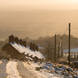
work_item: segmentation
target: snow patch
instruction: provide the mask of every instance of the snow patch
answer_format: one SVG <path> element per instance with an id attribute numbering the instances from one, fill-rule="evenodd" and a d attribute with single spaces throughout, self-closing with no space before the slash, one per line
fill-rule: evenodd
<path id="1" fill-rule="evenodd" d="M 6 78 L 21 78 L 19 75 L 19 73 L 17 69 L 17 62 L 13 61 L 9 61 L 6 67 L 6 71 L 8 75 L 8 77 Z"/>

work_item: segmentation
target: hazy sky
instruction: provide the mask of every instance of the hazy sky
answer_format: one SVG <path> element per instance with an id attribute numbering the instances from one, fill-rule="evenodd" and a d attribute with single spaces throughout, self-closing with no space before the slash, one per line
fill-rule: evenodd
<path id="1" fill-rule="evenodd" d="M 14 34 L 18 36 L 18 35 L 24 37 L 28 36 L 32 38 L 37 38 L 41 36 L 54 35 L 55 33 L 60 34 L 68 33 L 68 23 L 71 22 L 72 24 L 72 34 L 77 37 L 78 37 L 78 0 L 0 0 L 0 37 L 1 39 L 6 38 L 7 38 L 7 36 L 13 33 Z"/>
<path id="2" fill-rule="evenodd" d="M 18 9 L 18 7 L 21 9 L 25 9 L 29 8 L 38 9 L 38 8 L 41 9 L 78 9 L 78 0 L 0 0 L 0 8 L 3 9 L 12 9 L 10 10 L 14 9 Z"/>

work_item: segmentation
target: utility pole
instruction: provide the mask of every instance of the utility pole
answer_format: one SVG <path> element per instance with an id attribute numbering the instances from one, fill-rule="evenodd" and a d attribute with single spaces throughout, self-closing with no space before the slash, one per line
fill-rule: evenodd
<path id="1" fill-rule="evenodd" d="M 58 52 L 57 56 L 59 59 L 60 55 L 60 42 L 58 45 Z"/>
<path id="2" fill-rule="evenodd" d="M 54 60 L 56 63 L 56 33 L 54 39 L 55 39 L 55 43 L 54 54 Z"/>
<path id="3" fill-rule="evenodd" d="M 68 58 L 68 62 L 70 66 L 70 41 L 71 37 L 70 39 L 71 33 L 71 23 L 69 23 L 69 41 L 68 39 L 69 43 L 69 45 L 68 43 L 69 47 Z"/>
<path id="4" fill-rule="evenodd" d="M 60 43 L 60 47 L 61 57 L 63 57 L 63 49 L 62 45 L 63 41 L 62 43 L 62 39 L 61 37 Z"/>

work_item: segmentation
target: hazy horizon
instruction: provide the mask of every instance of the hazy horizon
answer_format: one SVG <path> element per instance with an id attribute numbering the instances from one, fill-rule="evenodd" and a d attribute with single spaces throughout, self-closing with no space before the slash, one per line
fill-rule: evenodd
<path id="1" fill-rule="evenodd" d="M 78 21 L 77 23 L 78 17 L 78 6 L 77 8 L 78 1 L 76 0 L 54 0 L 56 1 L 50 0 L 39 0 L 41 1 L 37 0 L 18 0 L 20 1 L 16 0 L 0 0 L 0 38 L 2 39 L 7 38 L 8 35 L 13 34 L 14 34 L 21 37 L 25 38 L 26 36 L 34 39 L 40 37 L 49 36 L 53 36 L 55 34 L 67 34 L 68 32 L 68 23 L 71 22 L 72 28 L 71 26 L 72 35 L 75 35 L 73 36 L 78 37 L 78 32 L 77 34 L 78 28 Z"/>

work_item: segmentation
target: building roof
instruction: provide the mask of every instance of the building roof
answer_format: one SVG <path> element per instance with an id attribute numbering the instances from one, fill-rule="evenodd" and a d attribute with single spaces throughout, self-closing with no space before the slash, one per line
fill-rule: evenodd
<path id="1" fill-rule="evenodd" d="M 70 52 L 78 52 L 78 48 L 73 48 L 72 50 L 71 48 Z M 63 52 L 69 52 L 69 51 L 68 49 L 64 49 Z"/>

